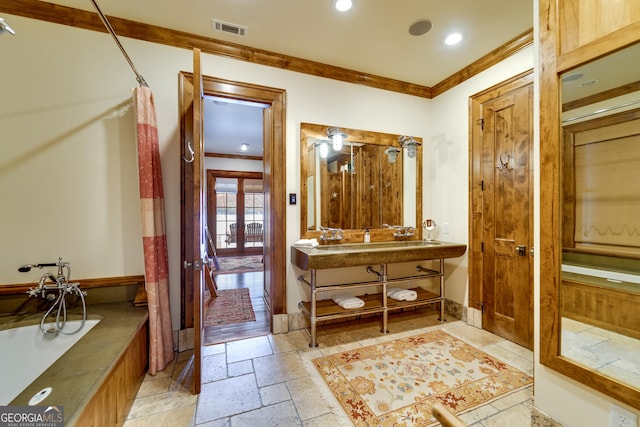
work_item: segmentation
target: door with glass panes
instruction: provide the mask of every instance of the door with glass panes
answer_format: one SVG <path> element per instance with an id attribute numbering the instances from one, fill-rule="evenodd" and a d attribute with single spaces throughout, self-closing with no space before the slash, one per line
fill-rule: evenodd
<path id="1" fill-rule="evenodd" d="M 264 238 L 264 198 L 262 174 L 254 172 L 238 172 L 214 171 L 209 170 L 207 179 L 208 196 L 208 226 L 216 245 L 218 255 L 227 255 L 262 254 Z"/>

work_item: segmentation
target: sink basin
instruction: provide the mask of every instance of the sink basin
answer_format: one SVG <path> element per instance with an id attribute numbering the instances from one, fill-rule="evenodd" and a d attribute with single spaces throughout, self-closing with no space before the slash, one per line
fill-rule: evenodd
<path id="1" fill-rule="evenodd" d="M 291 251 L 291 258 L 293 264 L 304 270 L 313 269 L 327 269 L 362 265 L 383 264 L 446 258 L 454 258 L 464 255 L 467 245 L 456 243 L 437 241 L 411 240 L 409 241 L 397 241 L 366 243 L 321 245 L 315 248 L 300 247 L 292 246 Z"/>

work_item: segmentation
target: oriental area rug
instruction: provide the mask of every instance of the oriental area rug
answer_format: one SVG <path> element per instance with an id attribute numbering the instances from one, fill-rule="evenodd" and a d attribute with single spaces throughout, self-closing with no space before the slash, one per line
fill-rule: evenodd
<path id="1" fill-rule="evenodd" d="M 442 331 L 440 330 L 313 359 L 313 363 L 339 403 L 356 426 L 430 426 L 439 424 L 431 414 L 433 403 L 440 402 L 452 412 L 459 414 L 530 385 L 533 380 L 529 375 Z"/>
<path id="2" fill-rule="evenodd" d="M 256 318 L 251 301 L 250 293 L 248 288 L 237 289 L 218 290 L 217 295 L 205 309 L 205 315 L 204 326 L 216 326 L 247 322 L 256 320 Z M 208 292 L 205 297 L 208 299 Z"/>
<path id="3" fill-rule="evenodd" d="M 213 272 L 217 275 L 222 274 L 234 274 L 248 272 L 263 271 L 263 255 L 257 255 L 255 256 L 222 257 L 217 258 L 220 269 Z"/>

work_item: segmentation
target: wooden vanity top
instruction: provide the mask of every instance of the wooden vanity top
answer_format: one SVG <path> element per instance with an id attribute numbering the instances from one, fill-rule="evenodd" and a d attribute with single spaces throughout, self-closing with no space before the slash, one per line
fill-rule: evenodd
<path id="1" fill-rule="evenodd" d="M 467 245 L 463 244 L 439 241 L 411 240 L 413 241 L 400 241 L 348 244 L 342 244 L 322 245 L 314 248 L 291 246 L 291 263 L 304 270 L 315 269 L 326 269 L 376 264 L 386 264 L 435 259 L 452 258 L 462 256 L 466 251 Z"/>

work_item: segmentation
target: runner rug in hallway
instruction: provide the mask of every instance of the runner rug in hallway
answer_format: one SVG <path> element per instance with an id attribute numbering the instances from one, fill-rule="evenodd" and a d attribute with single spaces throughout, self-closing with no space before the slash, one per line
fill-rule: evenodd
<path id="1" fill-rule="evenodd" d="M 217 295 L 205 309 L 205 315 L 204 326 L 216 326 L 247 322 L 257 320 L 252 306 L 249 288 L 242 288 L 236 289 L 218 290 Z M 205 295 L 205 299 L 208 300 L 208 291 Z"/>
<path id="2" fill-rule="evenodd" d="M 217 258 L 220 268 L 220 269 L 213 272 L 217 275 L 222 274 L 238 273 L 249 272 L 262 271 L 264 266 L 263 263 L 263 255 L 257 255 L 255 256 L 222 257 Z"/>
<path id="3" fill-rule="evenodd" d="M 427 333 L 326 356 L 312 360 L 315 366 L 339 403 L 356 426 L 368 426 L 415 425 L 426 426 L 439 425 L 431 413 L 432 404 L 439 401 L 454 413 L 458 414 L 530 385 L 533 380 L 530 376 L 445 332 L 439 330 Z"/>

